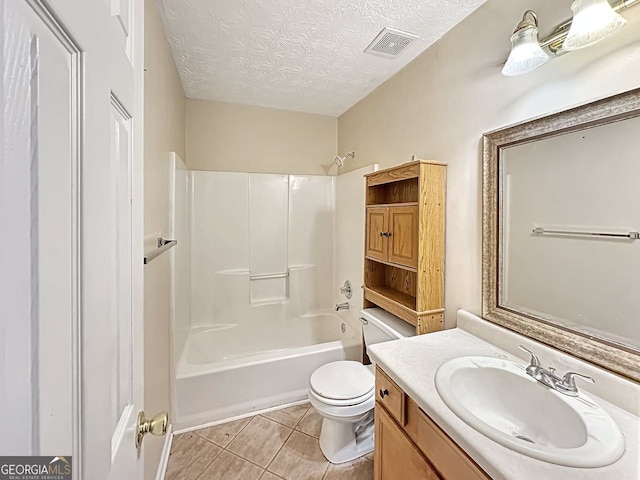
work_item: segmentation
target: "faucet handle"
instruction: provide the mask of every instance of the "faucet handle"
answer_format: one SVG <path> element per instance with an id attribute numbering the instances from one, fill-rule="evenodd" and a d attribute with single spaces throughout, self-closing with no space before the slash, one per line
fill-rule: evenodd
<path id="1" fill-rule="evenodd" d="M 575 383 L 575 377 L 578 377 L 590 382 L 591 383 L 595 383 L 595 381 L 592 377 L 575 372 L 567 372 L 562 378 L 562 380 L 556 383 L 556 389 L 560 390 L 561 392 L 572 396 L 578 396 L 578 391 L 577 387 Z"/>
<path id="2" fill-rule="evenodd" d="M 519 348 L 527 353 L 531 356 L 530 362 L 530 366 L 534 366 L 536 367 L 540 366 L 540 362 L 537 356 L 530 350 L 522 345 L 519 345 Z"/>

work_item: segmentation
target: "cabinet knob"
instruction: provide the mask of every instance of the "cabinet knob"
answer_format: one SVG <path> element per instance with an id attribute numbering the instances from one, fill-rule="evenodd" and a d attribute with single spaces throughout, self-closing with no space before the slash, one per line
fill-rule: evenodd
<path id="1" fill-rule="evenodd" d="M 385 236 L 385 232 L 379 232 L 380 236 L 380 237 L 384 237 Z"/>
<path id="2" fill-rule="evenodd" d="M 385 398 L 384 397 L 389 395 L 389 393 L 387 389 L 380 389 L 379 392 L 381 398 Z"/>

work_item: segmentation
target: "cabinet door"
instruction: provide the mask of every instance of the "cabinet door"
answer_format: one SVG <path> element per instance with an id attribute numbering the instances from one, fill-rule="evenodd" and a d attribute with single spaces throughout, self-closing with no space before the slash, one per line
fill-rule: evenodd
<path id="1" fill-rule="evenodd" d="M 419 225 L 418 206 L 410 206 L 408 207 L 390 207 L 388 216 L 389 228 L 390 233 L 388 249 L 388 261 L 410 267 L 417 267 L 418 263 L 418 231 Z"/>
<path id="2" fill-rule="evenodd" d="M 387 260 L 388 237 L 386 235 L 388 231 L 388 212 L 389 208 L 383 207 L 372 207 L 366 209 L 366 256 L 385 261 Z"/>
<path id="3" fill-rule="evenodd" d="M 376 402 L 375 413 L 375 435 L 374 480 L 441 480 L 439 476 L 424 458 L 419 451 L 380 404 Z"/>

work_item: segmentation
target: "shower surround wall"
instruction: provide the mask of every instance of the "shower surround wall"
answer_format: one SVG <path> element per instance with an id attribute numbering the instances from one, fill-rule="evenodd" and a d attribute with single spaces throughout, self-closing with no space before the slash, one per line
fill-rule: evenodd
<path id="1" fill-rule="evenodd" d="M 192 298 L 191 327 L 207 327 L 233 324 L 249 333 L 257 328 L 254 316 L 261 305 L 270 312 L 270 318 L 285 319 L 331 307 L 332 291 L 333 238 L 335 206 L 334 177 L 192 171 L 192 178 Z"/>
<path id="2" fill-rule="evenodd" d="M 338 313 L 331 310 L 334 293 L 334 249 L 336 177 L 200 171 L 190 171 L 189 191 L 176 187 L 176 195 L 190 196 L 190 234 L 182 232 L 190 247 L 190 279 L 184 279 L 185 266 L 175 262 L 174 357 L 174 417 L 177 428 L 186 428 L 286 403 L 305 399 L 308 379 L 315 368 L 330 361 L 360 358 L 360 340 L 356 309 Z M 190 303 L 187 307 L 181 299 L 190 288 Z M 176 252 L 175 260 L 186 258 Z M 175 217 L 175 225 L 185 225 Z"/>

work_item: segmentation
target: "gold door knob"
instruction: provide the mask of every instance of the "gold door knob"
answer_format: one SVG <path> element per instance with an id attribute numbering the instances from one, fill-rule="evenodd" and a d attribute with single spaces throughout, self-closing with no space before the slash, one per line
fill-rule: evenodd
<path id="1" fill-rule="evenodd" d="M 152 418 L 147 420 L 143 411 L 140 411 L 138 415 L 137 428 L 137 432 L 135 440 L 136 448 L 139 448 L 142 442 L 143 437 L 148 433 L 157 436 L 163 436 L 166 434 L 169 420 L 169 415 L 165 412 L 159 413 Z"/>

